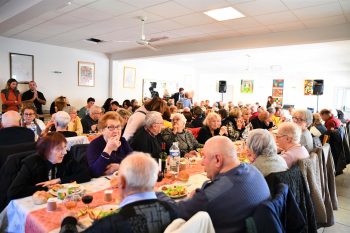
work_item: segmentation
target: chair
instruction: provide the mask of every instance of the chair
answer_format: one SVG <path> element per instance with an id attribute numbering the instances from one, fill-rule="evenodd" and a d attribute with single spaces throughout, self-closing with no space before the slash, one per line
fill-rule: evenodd
<path id="1" fill-rule="evenodd" d="M 313 204 L 311 200 L 310 194 L 307 188 L 306 182 L 297 164 L 288 170 L 283 172 L 272 173 L 265 177 L 266 180 L 270 189 L 271 195 L 274 196 L 278 191 L 276 188 L 279 183 L 287 184 L 290 190 L 293 194 L 301 212 L 302 213 L 306 223 L 307 223 L 306 228 L 301 232 L 312 232 L 317 233 L 317 228 L 315 214 Z"/>
<path id="2" fill-rule="evenodd" d="M 0 169 L 1 169 L 3 164 L 4 164 L 7 159 L 9 155 L 18 153 L 22 152 L 35 150 L 36 144 L 36 142 L 28 142 L 30 143 L 26 143 L 18 144 L 14 145 L 0 146 Z"/>
<path id="3" fill-rule="evenodd" d="M 246 219 L 246 233 L 263 233 L 267 232 L 272 233 L 293 232 L 300 232 L 304 229 L 306 225 L 305 220 L 294 198 L 293 194 L 289 190 L 287 184 L 279 183 L 276 189 L 277 193 L 272 200 L 265 201 L 258 206 L 255 210 L 252 216 Z"/>
<path id="4" fill-rule="evenodd" d="M 185 128 L 192 133 L 196 139 L 197 139 L 200 129 L 200 127 L 196 128 Z"/>
<path id="5" fill-rule="evenodd" d="M 346 159 L 346 154 L 344 148 L 343 139 L 345 135 L 344 130 L 341 126 L 340 128 L 330 131 L 326 132 L 329 136 L 329 142 L 331 150 L 333 157 L 335 167 L 336 175 L 342 174 L 343 173 L 343 169 L 346 168 L 346 163 L 350 162 L 350 158 Z"/>
<path id="6" fill-rule="evenodd" d="M 170 224 L 168 226 L 165 230 L 164 233 L 186 233 L 190 232 L 203 233 L 215 233 L 215 231 L 210 217 L 208 213 L 206 212 L 200 211 L 193 215 L 186 223 L 186 221 L 180 218 L 176 219 Z"/>
<path id="7" fill-rule="evenodd" d="M 82 162 L 87 164 L 87 160 L 86 156 L 88 145 L 89 144 L 76 144 L 78 145 L 73 145 L 70 149 L 68 153 L 71 154 L 72 158 L 77 162 L 80 163 Z"/>
<path id="8" fill-rule="evenodd" d="M 77 136 L 73 137 L 70 137 L 66 138 L 67 142 L 67 150 L 69 151 L 72 146 L 80 144 L 89 144 L 89 141 L 87 137 L 85 136 Z"/>
<path id="9" fill-rule="evenodd" d="M 5 208 L 8 203 L 7 197 L 7 193 L 8 189 L 15 178 L 16 178 L 17 174 L 21 167 L 21 164 L 22 160 L 30 155 L 34 154 L 36 152 L 33 150 L 31 151 L 27 151 L 10 155 L 5 162 L 3 167 L 0 170 L 0 194 L 1 192 L 0 199 L 0 212 Z"/>

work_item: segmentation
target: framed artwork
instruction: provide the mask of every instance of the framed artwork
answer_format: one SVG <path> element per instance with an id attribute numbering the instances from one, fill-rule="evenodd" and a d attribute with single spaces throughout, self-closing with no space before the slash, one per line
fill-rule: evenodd
<path id="1" fill-rule="evenodd" d="M 314 83 L 313 80 L 305 80 L 304 83 L 304 95 L 313 95 L 313 87 Z"/>
<path id="2" fill-rule="evenodd" d="M 253 93 L 254 81 L 255 80 L 241 80 L 241 93 L 247 94 L 251 94 Z"/>
<path id="3" fill-rule="evenodd" d="M 125 66 L 124 68 L 123 79 L 123 87 L 126 88 L 135 88 L 136 76 L 136 68 L 129 67 Z"/>
<path id="4" fill-rule="evenodd" d="M 23 54 L 15 53 L 11 53 L 9 54 L 10 58 L 10 77 L 16 79 L 18 82 L 23 84 L 28 83 L 33 80 L 34 80 L 34 56 L 32 55 Z"/>
<path id="5" fill-rule="evenodd" d="M 93 87 L 95 84 L 95 63 L 89 62 L 83 62 L 79 61 L 78 64 L 78 85 L 81 86 L 86 86 Z"/>

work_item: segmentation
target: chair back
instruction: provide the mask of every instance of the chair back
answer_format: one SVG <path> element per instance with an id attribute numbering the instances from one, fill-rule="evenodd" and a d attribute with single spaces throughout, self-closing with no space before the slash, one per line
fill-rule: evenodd
<path id="1" fill-rule="evenodd" d="M 197 139 L 200 129 L 200 127 L 196 128 L 185 128 L 192 133 L 196 139 Z"/>
<path id="2" fill-rule="evenodd" d="M 170 224 L 168 226 L 165 230 L 164 233 L 186 233 L 190 232 L 203 233 L 215 233 L 215 229 L 214 228 L 210 217 L 208 213 L 203 211 L 199 211 L 194 215 L 187 221 L 186 221 L 182 219 L 176 219 Z"/>
<path id="3" fill-rule="evenodd" d="M 85 136 L 76 136 L 74 137 L 70 137 L 66 138 L 67 142 L 67 148 L 68 152 L 70 150 L 72 146 L 80 144 L 89 144 L 89 141 L 87 137 Z"/>
<path id="4" fill-rule="evenodd" d="M 1 192 L 0 199 L 0 212 L 5 208 L 8 203 L 7 197 L 7 193 L 8 189 L 17 175 L 21 167 L 21 163 L 23 159 L 35 153 L 34 149 L 33 151 L 27 151 L 14 154 L 8 156 L 6 161 L 5 161 L 4 165 L 0 170 L 0 194 Z"/>
<path id="5" fill-rule="evenodd" d="M 87 164 L 87 158 L 86 156 L 87 152 L 88 144 L 76 144 L 78 145 L 73 145 L 70 149 L 70 151 L 68 152 L 76 162 L 80 163 L 82 162 Z"/>
<path id="6" fill-rule="evenodd" d="M 35 150 L 36 144 L 36 142 L 28 142 L 30 143 L 26 143 L 18 144 L 14 145 L 0 146 L 0 170 L 7 159 L 9 157 L 7 156 L 14 154 L 22 152 L 31 151 Z"/>

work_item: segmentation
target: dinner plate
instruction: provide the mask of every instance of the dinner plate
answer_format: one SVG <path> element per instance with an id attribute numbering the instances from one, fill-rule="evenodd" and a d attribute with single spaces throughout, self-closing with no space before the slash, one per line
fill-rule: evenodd
<path id="1" fill-rule="evenodd" d="M 119 208 L 119 206 L 118 205 L 108 204 L 109 205 L 104 205 L 96 207 L 88 211 L 90 211 L 88 214 L 89 218 L 94 221 L 108 216 L 116 212 Z"/>
<path id="2" fill-rule="evenodd" d="M 185 197 L 187 196 L 187 191 L 186 186 L 182 185 L 179 185 L 175 184 L 173 185 L 164 185 L 160 187 L 159 186 L 159 191 L 163 192 L 168 196 L 171 198 L 175 199 Z"/>
<path id="3" fill-rule="evenodd" d="M 59 190 L 63 190 L 67 195 L 76 194 L 82 194 L 84 190 L 84 189 L 81 185 L 77 186 L 77 190 L 74 191 L 70 193 L 69 194 L 71 186 L 70 184 L 64 184 L 60 186 L 62 187 L 56 190 L 52 189 L 50 189 L 48 190 L 48 194 L 49 193 L 53 196 L 57 197 L 58 196 L 58 192 Z"/>

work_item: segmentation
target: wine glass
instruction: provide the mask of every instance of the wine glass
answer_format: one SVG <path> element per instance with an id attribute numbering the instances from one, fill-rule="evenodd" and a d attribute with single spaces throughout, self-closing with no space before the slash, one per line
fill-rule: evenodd
<path id="1" fill-rule="evenodd" d="M 89 205 L 92 201 L 93 200 L 93 196 L 91 195 L 85 195 L 82 197 L 82 201 L 85 205 L 86 203 L 86 209 L 89 209 Z"/>

